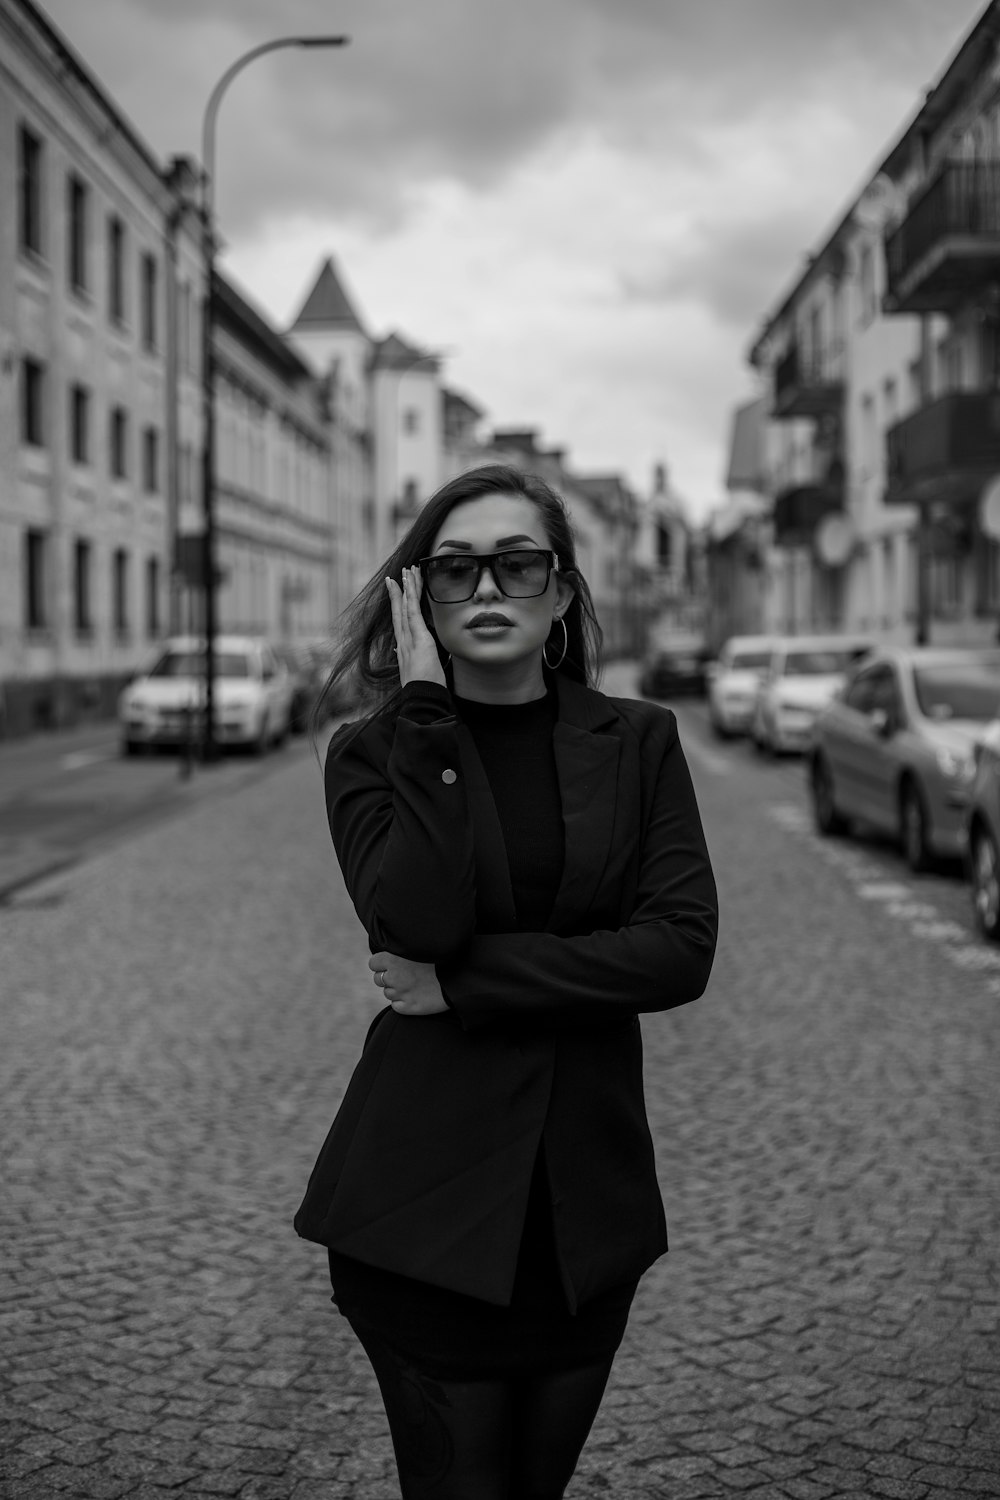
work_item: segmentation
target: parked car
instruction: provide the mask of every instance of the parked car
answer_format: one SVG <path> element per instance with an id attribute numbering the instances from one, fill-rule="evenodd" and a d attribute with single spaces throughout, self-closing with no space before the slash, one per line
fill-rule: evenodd
<path id="1" fill-rule="evenodd" d="M 962 857 L 967 847 L 966 819 L 976 770 L 975 750 L 1000 706 L 1000 649 L 973 649 L 885 648 L 873 653 L 818 721 L 808 769 L 816 824 L 824 835 L 845 831 L 853 818 L 898 837 L 909 866 L 915 871 L 926 869 L 936 856 Z"/>
<path id="2" fill-rule="evenodd" d="M 974 915 L 981 932 L 990 939 L 1000 942 L 1000 709 L 997 716 L 986 728 L 974 752 L 976 767 L 970 791 L 965 850 L 972 889 Z"/>
<path id="3" fill-rule="evenodd" d="M 292 731 L 297 734 L 304 733 L 308 729 L 310 716 L 325 682 L 327 673 L 318 647 L 310 643 L 281 643 L 275 646 L 275 654 L 284 664 L 289 674 L 292 688 L 290 717 Z"/>
<path id="4" fill-rule="evenodd" d="M 122 752 L 127 756 L 154 745 L 182 745 L 191 734 L 198 740 L 202 733 L 205 687 L 205 639 L 178 636 L 168 640 L 160 651 L 148 660 L 120 695 L 118 709 Z M 214 715 L 217 744 L 241 746 L 262 754 L 273 743 L 282 743 L 289 734 L 293 685 L 287 670 L 266 643 L 254 637 L 220 636 L 215 645 Z"/>
<path id="5" fill-rule="evenodd" d="M 676 636 L 653 639 L 640 667 L 639 691 L 644 697 L 665 698 L 676 696 L 705 696 L 707 650 L 701 637 Z"/>
<path id="6" fill-rule="evenodd" d="M 777 754 L 805 752 L 810 746 L 817 717 L 842 685 L 853 665 L 871 649 L 871 642 L 866 639 L 836 635 L 823 636 L 777 637 L 772 642 L 767 666 L 761 676 L 753 709 L 750 732 L 756 747 L 763 752 Z"/>
<path id="7" fill-rule="evenodd" d="M 769 663 L 772 638 L 767 636 L 733 636 L 725 642 L 715 663 L 709 663 L 707 670 L 708 715 L 712 729 L 721 737 L 745 734 L 751 726 L 759 683 Z"/>

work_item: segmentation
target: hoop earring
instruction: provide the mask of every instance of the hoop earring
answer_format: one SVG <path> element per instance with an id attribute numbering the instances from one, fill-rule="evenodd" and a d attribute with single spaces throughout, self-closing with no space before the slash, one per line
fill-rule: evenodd
<path id="1" fill-rule="evenodd" d="M 542 654 L 545 665 L 550 671 L 555 671 L 561 666 L 565 659 L 568 651 L 568 631 L 564 617 L 560 616 L 557 621 L 562 625 L 563 633 L 563 641 L 562 652 L 557 661 L 553 663 L 548 660 L 547 651 L 548 641 L 543 647 Z"/>

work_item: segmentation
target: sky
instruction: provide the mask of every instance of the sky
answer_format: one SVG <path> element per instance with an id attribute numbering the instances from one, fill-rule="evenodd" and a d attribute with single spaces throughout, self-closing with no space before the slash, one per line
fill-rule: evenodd
<path id="1" fill-rule="evenodd" d="M 216 123 L 216 202 L 224 269 L 280 330 L 292 323 L 325 257 L 332 255 L 361 320 L 376 338 L 396 329 L 410 342 L 444 354 L 444 381 L 484 408 L 486 427 L 535 427 L 542 445 L 562 447 L 577 473 L 618 472 L 643 494 L 659 461 L 697 521 L 722 502 L 732 408 L 756 392 L 745 356 L 762 322 L 781 301 L 986 6 L 981 0 L 281 0 L 46 0 L 42 8 L 161 161 L 180 153 L 200 157 L 204 108 L 217 79 L 247 48 L 286 34 L 350 36 L 343 49 L 284 50 L 252 62 L 227 88 Z"/>

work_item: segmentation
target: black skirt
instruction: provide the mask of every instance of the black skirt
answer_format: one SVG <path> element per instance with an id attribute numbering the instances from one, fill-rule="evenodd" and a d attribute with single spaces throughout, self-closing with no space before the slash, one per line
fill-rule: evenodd
<path id="1" fill-rule="evenodd" d="M 558 1260 L 544 1162 L 540 1153 L 533 1176 L 510 1306 L 503 1307 L 373 1267 L 330 1250 L 329 1259 L 335 1305 L 354 1327 L 369 1331 L 427 1373 L 441 1378 L 482 1379 L 534 1374 L 611 1360 L 622 1341 L 637 1281 L 612 1288 L 580 1305 L 575 1315 L 569 1311 Z"/>

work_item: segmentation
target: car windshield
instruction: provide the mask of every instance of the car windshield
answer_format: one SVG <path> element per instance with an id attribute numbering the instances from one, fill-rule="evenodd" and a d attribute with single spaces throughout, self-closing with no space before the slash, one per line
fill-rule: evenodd
<path id="1" fill-rule="evenodd" d="M 853 653 L 845 649 L 815 649 L 787 653 L 784 666 L 784 676 L 834 675 L 845 672 L 852 658 Z"/>
<path id="2" fill-rule="evenodd" d="M 205 656 L 204 652 L 180 651 L 167 651 L 151 668 L 149 676 L 155 678 L 179 678 L 202 677 L 205 672 Z M 225 652 L 216 654 L 215 665 L 216 677 L 247 679 L 251 675 L 249 658 L 242 653 Z"/>
<path id="3" fill-rule="evenodd" d="M 730 665 L 730 669 L 743 671 L 754 670 L 754 671 L 767 669 L 770 657 L 767 651 L 743 652 L 734 653 Z"/>
<path id="4" fill-rule="evenodd" d="M 1000 714 L 1000 666 L 974 663 L 957 665 L 917 668 L 914 673 L 914 687 L 919 708 L 924 717 L 940 722 L 957 719 L 985 722 Z"/>

